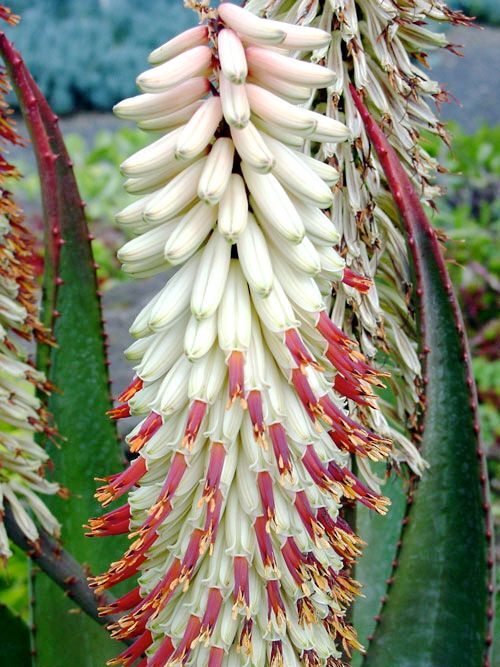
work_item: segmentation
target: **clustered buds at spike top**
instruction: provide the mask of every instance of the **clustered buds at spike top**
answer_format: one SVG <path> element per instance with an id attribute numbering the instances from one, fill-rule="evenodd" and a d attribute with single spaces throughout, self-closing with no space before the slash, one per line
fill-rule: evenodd
<path id="1" fill-rule="evenodd" d="M 428 76 L 427 52 L 442 48 L 456 50 L 442 32 L 432 32 L 425 24 L 431 22 L 469 23 L 470 19 L 434 0 L 395 2 L 391 0 L 336 0 L 325 4 L 311 3 L 305 12 L 303 3 L 280 0 L 264 6 L 260 0 L 249 0 L 245 9 L 270 16 L 285 16 L 292 23 L 313 23 L 331 32 L 331 42 L 313 47 L 310 60 L 325 62 L 337 75 L 325 91 L 319 91 L 308 100 L 308 107 L 347 125 L 353 140 L 348 143 L 333 143 L 325 136 L 309 146 L 316 160 L 329 163 L 339 171 L 343 187 L 335 187 L 332 215 L 338 226 L 341 253 L 349 269 L 374 281 L 367 290 L 360 289 L 359 280 L 345 273 L 343 282 L 336 286 L 336 297 L 332 313 L 333 321 L 357 340 L 366 356 L 372 359 L 380 348 L 389 365 L 399 370 L 387 380 L 397 401 L 395 406 L 380 402 L 381 411 L 361 407 L 360 412 L 372 428 L 394 439 L 393 457 L 398 461 L 406 460 L 415 473 L 420 474 L 426 465 L 408 438 L 408 428 L 415 428 L 421 371 L 417 352 L 415 320 L 408 306 L 411 282 L 410 265 L 404 237 L 381 167 L 372 150 L 349 90 L 350 83 L 360 91 L 371 113 L 381 126 L 390 128 L 386 133 L 423 200 L 430 203 L 441 192 L 433 181 L 438 165 L 419 142 L 421 130 L 429 131 L 447 140 L 447 135 L 434 110 L 434 102 L 446 101 L 447 93 Z"/>
<path id="2" fill-rule="evenodd" d="M 5 186 L 6 178 L 19 178 L 17 170 L 0 154 L 0 418 L 0 559 L 7 559 L 11 554 L 8 537 L 2 520 L 7 503 L 20 528 L 29 541 L 35 544 L 40 536 L 33 515 L 50 534 L 58 536 L 59 524 L 38 495 L 55 494 L 60 490 L 58 484 L 45 480 L 44 471 L 48 463 L 48 455 L 35 441 L 35 433 L 54 434 L 40 399 L 35 396 L 35 390 L 50 392 L 50 386 L 43 375 L 32 366 L 22 345 L 21 340 L 31 341 L 33 337 L 43 343 L 52 343 L 51 336 L 38 319 L 38 290 L 35 272 L 34 253 L 34 239 L 24 225 L 22 214 Z M 4 101 L 8 88 L 5 72 L 0 70 L 0 140 L 2 152 L 10 144 L 21 144 L 22 140 L 17 134 L 9 117 L 10 111 Z M 11 22 L 16 18 L 0 6 L 0 17 Z"/>
<path id="3" fill-rule="evenodd" d="M 373 462 L 387 458 L 391 442 L 351 416 L 352 405 L 377 407 L 372 387 L 382 382 L 355 345 L 330 319 L 332 281 L 367 290 L 366 281 L 345 270 L 345 260 L 331 247 L 340 236 L 330 213 L 339 172 L 305 154 L 307 141 L 346 142 L 351 132 L 340 122 L 299 105 L 316 90 L 335 84 L 337 74 L 323 66 L 290 55 L 328 46 L 330 35 L 319 29 L 260 19 L 237 6 L 223 2 L 201 26 L 182 34 L 153 52 L 149 60 L 158 66 L 137 77 L 143 94 L 117 104 L 117 115 L 162 128 L 163 135 L 124 162 L 121 168 L 141 197 L 116 217 L 133 237 L 118 253 L 125 271 L 140 278 L 177 268 L 165 286 L 138 314 L 130 329 L 136 340 L 125 353 L 135 364 L 136 377 L 119 397 L 121 404 L 111 412 L 115 418 L 136 414 L 144 417 L 127 437 L 130 450 L 138 455 L 126 470 L 105 479 L 96 496 L 105 507 L 121 497 L 122 505 L 89 523 L 91 537 L 129 533 L 131 542 L 123 557 L 90 581 L 98 593 L 130 578 L 139 584 L 100 613 L 121 615 L 110 627 L 113 637 L 134 642 L 109 664 L 163 666 L 180 665 L 341 665 L 341 652 L 360 647 L 345 612 L 360 588 L 347 574 L 359 551 L 360 541 L 339 514 L 343 503 L 356 500 L 382 514 L 389 502 L 360 481 L 349 469 L 350 454 Z M 178 113 L 191 105 L 190 117 Z"/>

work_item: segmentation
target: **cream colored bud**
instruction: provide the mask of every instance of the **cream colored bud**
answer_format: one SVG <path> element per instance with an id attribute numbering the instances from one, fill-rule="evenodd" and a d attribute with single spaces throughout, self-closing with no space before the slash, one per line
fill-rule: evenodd
<path id="1" fill-rule="evenodd" d="M 197 46 L 180 54 L 163 64 L 144 72 L 137 77 L 137 85 L 143 92 L 150 93 L 162 92 L 174 87 L 194 77 L 201 76 L 208 74 L 212 63 L 212 50 L 207 46 Z"/>
<path id="2" fill-rule="evenodd" d="M 213 96 L 205 100 L 201 107 L 197 110 L 190 120 L 179 132 L 177 139 L 175 151 L 175 157 L 178 159 L 189 159 L 199 154 L 205 149 L 212 139 L 219 124 L 222 119 L 222 111 L 220 97 Z"/>
<path id="3" fill-rule="evenodd" d="M 214 143 L 208 156 L 198 184 L 198 197 L 208 204 L 217 204 L 225 193 L 232 172 L 234 156 L 234 145 L 231 139 L 227 138 L 219 138 Z"/>
<path id="4" fill-rule="evenodd" d="M 246 58 L 244 49 L 238 36 L 232 29 L 222 29 L 218 35 L 218 52 L 222 73 L 228 80 L 235 84 L 240 84 L 244 83 L 248 73 Z"/>
<path id="5" fill-rule="evenodd" d="M 148 58 L 149 63 L 157 65 L 165 62 L 196 46 L 207 44 L 208 40 L 208 27 L 205 25 L 200 25 L 187 30 L 178 35 L 161 46 L 152 51 Z"/>

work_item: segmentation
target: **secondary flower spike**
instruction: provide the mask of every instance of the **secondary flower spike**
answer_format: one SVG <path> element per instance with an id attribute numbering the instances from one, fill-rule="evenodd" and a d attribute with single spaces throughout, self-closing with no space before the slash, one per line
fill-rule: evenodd
<path id="1" fill-rule="evenodd" d="M 376 412 L 360 404 L 360 413 L 374 429 L 393 438 L 394 444 L 392 455 L 396 462 L 405 460 L 418 476 L 427 466 L 411 442 L 408 431 L 415 428 L 421 383 L 415 321 L 409 303 L 412 277 L 406 243 L 381 166 L 372 150 L 350 92 L 350 85 L 358 90 L 377 123 L 387 129 L 386 134 L 424 202 L 431 203 L 441 193 L 434 176 L 440 167 L 420 140 L 422 130 L 438 135 L 447 141 L 447 134 L 434 108 L 450 98 L 445 89 L 431 79 L 427 54 L 438 49 L 457 50 L 442 30 L 433 31 L 434 25 L 467 24 L 471 19 L 435 0 L 413 0 L 406 2 L 387 0 L 336 0 L 332 3 L 312 3 L 305 14 L 303 2 L 279 0 L 264 4 L 259 0 L 248 0 L 246 10 L 273 16 L 287 15 L 287 21 L 310 23 L 331 31 L 331 42 L 313 47 L 310 60 L 324 62 L 336 72 L 336 78 L 326 91 L 318 91 L 308 102 L 309 107 L 346 124 L 351 131 L 352 141 L 334 144 L 325 137 L 311 146 L 311 154 L 339 169 L 344 187 L 335 189 L 332 216 L 338 223 L 340 235 L 339 245 L 347 267 L 358 275 L 345 271 L 343 281 L 336 286 L 336 296 L 331 313 L 333 321 L 358 340 L 364 353 L 372 359 L 380 349 L 388 366 L 397 369 L 387 381 L 397 399 L 396 405 L 380 403 L 381 410 Z M 363 284 L 363 277 L 372 278 L 372 284 Z M 361 469 L 370 477 L 369 470 L 361 463 Z M 334 385 L 343 386 L 340 378 Z"/>
<path id="2" fill-rule="evenodd" d="M 35 545 L 39 535 L 34 516 L 48 532 L 55 536 L 59 535 L 59 524 L 38 495 L 53 495 L 60 490 L 58 485 L 45 479 L 44 472 L 48 462 L 48 455 L 35 441 L 35 433 L 44 433 L 50 437 L 54 434 L 40 399 L 35 396 L 35 389 L 47 393 L 51 388 L 43 374 L 32 367 L 21 341 L 30 341 L 34 338 L 43 343 L 52 343 L 51 336 L 38 319 L 38 286 L 36 280 L 33 249 L 35 241 L 25 226 L 22 213 L 6 188 L 6 178 L 19 178 L 19 171 L 4 158 L 4 153 L 13 145 L 22 143 L 13 126 L 9 109 L 4 99 L 9 89 L 3 67 L 0 72 L 0 379 L 0 560 L 6 560 L 11 554 L 8 538 L 3 521 L 5 510 L 8 505 L 13 517 L 28 540 Z M 0 18 L 13 23 L 16 17 L 0 6 Z"/>
<path id="3" fill-rule="evenodd" d="M 338 74 L 322 65 L 291 56 L 329 44 L 329 34 L 319 29 L 260 19 L 238 6 L 225 3 L 205 14 L 201 25 L 155 50 L 149 60 L 158 66 L 137 77 L 143 94 L 117 104 L 115 113 L 163 134 L 122 164 L 129 191 L 143 195 L 117 215 L 117 221 L 134 237 L 118 251 L 124 271 L 139 278 L 169 271 L 172 277 L 137 316 L 129 330 L 136 340 L 125 353 L 135 364 L 135 377 L 121 395 L 113 416 L 141 415 L 143 419 L 126 438 L 136 457 L 127 469 L 104 480 L 96 495 L 105 507 L 119 498 L 121 505 L 89 523 L 92 537 L 129 533 L 130 545 L 123 557 L 91 582 L 98 592 L 132 579 L 131 590 L 100 613 L 121 615 L 110 627 L 113 637 L 134 642 L 109 664 L 171 667 L 175 665 L 342 666 L 341 653 L 360 647 L 345 612 L 359 588 L 347 572 L 358 554 L 360 542 L 340 515 L 343 502 L 356 500 L 383 514 L 388 501 L 366 486 L 349 469 L 350 454 L 373 461 L 387 458 L 391 444 L 348 413 L 348 401 L 376 407 L 373 387 L 381 381 L 352 341 L 330 320 L 331 286 L 344 280 L 344 260 L 332 247 L 339 235 L 330 213 L 338 172 L 305 154 L 307 141 L 349 141 L 350 131 L 341 123 L 300 106 L 317 89 L 332 85 Z M 349 282 L 366 289 L 365 281 L 348 273 Z"/>

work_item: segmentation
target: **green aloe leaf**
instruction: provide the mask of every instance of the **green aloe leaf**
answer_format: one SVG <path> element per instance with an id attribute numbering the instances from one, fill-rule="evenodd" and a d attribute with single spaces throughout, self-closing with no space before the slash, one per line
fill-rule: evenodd
<path id="1" fill-rule="evenodd" d="M 22 60 L 4 35 L 0 35 L 0 50 L 11 76 L 32 141 L 39 167 L 45 223 L 45 258 L 43 320 L 54 332 L 58 347 L 40 347 L 37 363 L 57 389 L 49 398 L 47 408 L 53 416 L 63 440 L 60 446 L 49 441 L 45 443 L 54 464 L 54 477 L 69 490 L 69 498 L 49 499 L 48 504 L 61 522 L 63 544 L 90 572 L 99 573 L 120 553 L 121 544 L 85 538 L 82 526 L 90 517 L 99 513 L 98 503 L 93 499 L 95 487 L 94 477 L 110 474 L 120 469 L 121 464 L 115 428 L 106 415 L 111 405 L 101 310 L 87 224 L 70 161 L 54 115 L 32 79 Z M 75 667 L 89 667 L 101 664 L 116 652 L 116 643 L 109 639 L 105 630 L 86 616 L 44 575 L 36 575 L 34 581 L 36 640 L 36 665 L 43 667 L 66 664 Z"/>
<path id="2" fill-rule="evenodd" d="M 31 663 L 30 635 L 28 627 L 24 621 L 13 613 L 7 606 L 0 604 L 0 625 L 2 636 L 2 641 L 0 641 L 0 665 L 18 667 L 30 667 Z"/>
<path id="3" fill-rule="evenodd" d="M 359 597 L 353 605 L 352 620 L 362 646 L 367 645 L 376 625 L 376 619 L 381 610 L 383 598 L 386 594 L 393 567 L 393 562 L 396 557 L 402 524 L 406 511 L 408 482 L 393 471 L 382 491 L 392 501 L 387 515 L 382 516 L 365 507 L 358 505 L 355 509 L 356 533 L 364 540 L 363 554 L 356 565 L 354 573 L 355 579 L 363 584 L 363 597 Z M 358 653 L 353 655 L 351 666 L 358 667 L 362 664 L 363 656 Z M 383 474 L 383 470 L 378 470 L 378 474 Z"/>
<path id="4" fill-rule="evenodd" d="M 475 389 L 463 324 L 436 234 L 428 220 L 417 195 L 395 152 L 365 107 L 358 92 L 351 86 L 354 100 L 384 171 L 405 227 L 414 267 L 417 297 L 418 317 L 424 357 L 425 408 L 422 424 L 422 453 L 430 466 L 416 488 L 404 530 L 393 581 L 367 654 L 363 662 L 363 667 L 442 667 L 455 665 L 477 667 L 489 664 L 493 610 L 491 606 L 492 575 L 491 534 L 484 453 L 481 448 Z"/>

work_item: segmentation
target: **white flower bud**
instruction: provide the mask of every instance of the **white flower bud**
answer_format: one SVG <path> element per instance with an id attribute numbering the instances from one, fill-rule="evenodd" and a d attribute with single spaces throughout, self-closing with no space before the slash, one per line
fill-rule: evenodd
<path id="1" fill-rule="evenodd" d="M 241 159 L 251 166 L 252 168 L 261 173 L 268 173 L 272 168 L 274 164 L 274 157 L 266 145 L 262 136 L 250 121 L 244 128 L 237 128 L 234 126 L 230 128 L 232 138 L 237 151 Z"/>
<path id="2" fill-rule="evenodd" d="M 199 319 L 205 319 L 214 314 L 218 307 L 224 290 L 228 274 L 231 254 L 231 246 L 222 235 L 215 230 L 201 255 L 192 289 L 191 304 L 191 310 L 194 316 Z"/>
<path id="3" fill-rule="evenodd" d="M 213 96 L 205 100 L 201 107 L 197 110 L 190 120 L 184 127 L 180 129 L 177 139 L 175 150 L 175 157 L 178 159 L 190 159 L 201 153 L 205 149 L 212 139 L 217 127 L 222 119 L 222 111 L 220 98 Z"/>
<path id="4" fill-rule="evenodd" d="M 199 264 L 199 256 L 195 255 L 171 277 L 167 284 L 159 293 L 155 298 L 147 320 L 147 325 L 150 331 L 157 331 L 165 328 L 173 324 L 185 311 L 189 305 L 194 278 L 197 273 Z M 131 329 L 132 336 L 134 334 Z"/>
<path id="5" fill-rule="evenodd" d="M 330 186 L 334 186 L 339 181 L 340 175 L 339 171 L 332 166 L 310 156 L 302 152 L 298 152 L 297 154 L 304 163 L 313 171 L 326 183 Z"/>
<path id="6" fill-rule="evenodd" d="M 314 279 L 300 272 L 294 270 L 276 253 L 273 257 L 273 266 L 276 276 L 280 282 L 285 292 L 291 301 L 298 304 L 303 309 L 310 312 L 317 312 L 321 311 L 324 305 L 323 298 Z"/>
<path id="7" fill-rule="evenodd" d="M 190 373 L 192 367 L 189 361 L 182 355 L 168 373 L 161 384 L 158 393 L 157 403 L 162 414 L 167 416 L 176 412 L 182 408 L 187 403 L 188 399 L 187 393 Z"/>
<path id="8" fill-rule="evenodd" d="M 218 230 L 228 241 L 233 242 L 237 240 L 246 227 L 248 214 L 248 203 L 243 178 L 238 174 L 231 174 L 228 185 L 219 203 Z"/>
<path id="9" fill-rule="evenodd" d="M 125 176 L 133 178 L 156 172 L 165 167 L 170 168 L 170 164 L 173 160 L 177 138 L 179 134 L 179 130 L 177 129 L 162 137 L 158 140 L 137 152 L 123 162 L 120 168 L 122 172 Z"/>
<path id="10" fill-rule="evenodd" d="M 223 114 L 226 121 L 230 126 L 238 128 L 243 128 L 247 126 L 250 119 L 250 108 L 245 86 L 233 84 L 222 72 L 219 78 L 219 84 L 220 96 Z"/>
<path id="11" fill-rule="evenodd" d="M 303 149 L 305 138 L 287 129 L 284 129 L 277 124 L 264 121 L 257 116 L 253 115 L 252 117 L 252 121 L 257 129 L 259 129 L 262 133 L 272 137 L 280 141 L 287 146 L 296 149 Z"/>
<path id="12" fill-rule="evenodd" d="M 138 122 L 138 127 L 143 130 L 149 132 L 168 132 L 185 124 L 199 108 L 203 104 L 203 100 L 196 100 L 196 101 L 182 109 L 170 113 L 147 119 Z"/>
<path id="13" fill-rule="evenodd" d="M 295 132 L 301 132 L 307 134 L 311 134 L 316 130 L 317 120 L 308 110 L 293 105 L 285 101 L 280 97 L 259 86 L 250 83 L 245 85 L 246 90 L 251 110 L 265 121 L 275 124 L 285 129 Z"/>
<path id="14" fill-rule="evenodd" d="M 250 345 L 251 327 L 251 316 L 250 297 L 247 283 L 240 268 L 241 256 L 239 260 L 231 260 L 226 286 L 218 312 L 218 339 L 221 349 L 228 353 L 234 350 L 241 351 L 246 351 Z"/>
<path id="15" fill-rule="evenodd" d="M 281 45 L 287 48 L 302 50 L 314 50 L 328 45 L 331 40 L 331 34 L 323 30 L 307 26 L 292 24 L 287 24 L 285 28 L 286 36 Z"/>
<path id="16" fill-rule="evenodd" d="M 143 92 L 150 93 L 162 92 L 178 85 L 190 79 L 207 73 L 212 62 L 212 50 L 207 46 L 197 46 L 176 56 L 165 63 L 144 72 L 137 77 L 137 85 Z"/>
<path id="17" fill-rule="evenodd" d="M 196 400 L 200 400 L 209 404 L 213 402 L 219 393 L 224 382 L 227 370 L 224 359 L 224 355 L 218 346 L 214 346 L 210 352 L 192 363 L 187 393 L 190 401 Z"/>
<path id="18" fill-rule="evenodd" d="M 238 36 L 233 30 L 225 28 L 218 33 L 218 47 L 219 59 L 222 72 L 225 77 L 234 84 L 240 84 L 244 83 L 248 73 L 246 58 L 244 49 Z"/>
<path id="19" fill-rule="evenodd" d="M 290 198 L 296 210 L 299 215 L 310 238 L 316 245 L 332 245 L 338 243 L 340 236 L 332 220 L 328 217 L 316 207 L 310 205 L 292 196 Z"/>
<path id="20" fill-rule="evenodd" d="M 276 161 L 272 172 L 286 189 L 306 202 L 322 208 L 329 208 L 334 201 L 330 187 L 313 171 L 301 160 L 297 153 L 291 150 L 275 139 L 264 136 L 264 140 L 272 152 Z"/>
<path id="21" fill-rule="evenodd" d="M 292 307 L 278 280 L 274 279 L 273 288 L 268 296 L 263 297 L 256 292 L 252 290 L 252 300 L 259 317 L 270 331 L 281 332 L 291 328 L 295 328 L 300 324 L 296 317 Z"/>
<path id="22" fill-rule="evenodd" d="M 139 365 L 135 367 L 136 374 L 145 382 L 152 382 L 161 378 L 167 373 L 182 353 L 183 349 L 181 332 L 187 321 L 187 313 L 177 324 L 166 331 L 160 333 L 154 337 L 144 354 Z"/>
<path id="23" fill-rule="evenodd" d="M 271 240 L 270 251 L 272 260 L 275 253 L 278 253 L 282 259 L 289 263 L 292 267 L 304 272 L 313 277 L 321 271 L 322 265 L 319 253 L 307 236 L 298 244 L 294 244 L 281 237 L 273 228 L 269 227 L 266 230 L 266 234 Z"/>
<path id="24" fill-rule="evenodd" d="M 117 251 L 117 258 L 122 262 L 131 262 L 144 260 L 161 253 L 164 246 L 178 225 L 180 219 L 174 219 L 152 229 L 128 242 Z"/>
<path id="25" fill-rule="evenodd" d="M 230 138 L 219 138 L 214 143 L 208 156 L 198 184 L 198 197 L 208 204 L 217 204 L 225 193 L 232 172 L 234 156 L 234 145 Z"/>
<path id="26" fill-rule="evenodd" d="M 270 293 L 273 283 L 273 271 L 266 240 L 260 228 L 252 214 L 248 214 L 247 224 L 244 231 L 239 237 L 237 243 L 238 255 L 243 273 L 250 287 L 262 296 L 266 296 Z"/>
<path id="27" fill-rule="evenodd" d="M 294 84 L 275 75 L 266 70 L 257 70 L 249 79 L 249 83 L 253 83 L 264 88 L 269 91 L 283 98 L 287 101 L 293 104 L 302 104 L 308 101 L 311 96 L 311 89 L 307 87 Z"/>
<path id="28" fill-rule="evenodd" d="M 206 25 L 200 25 L 187 30 L 167 42 L 161 46 L 152 51 L 148 58 L 149 62 L 154 65 L 160 64 L 167 61 L 196 46 L 202 45 L 208 43 L 208 29 Z"/>
<path id="29" fill-rule="evenodd" d="M 260 222 L 272 225 L 281 234 L 293 243 L 298 243 L 303 239 L 305 232 L 303 224 L 298 214 L 286 192 L 275 177 L 271 174 L 259 174 L 243 162 L 241 166 L 245 181 L 258 209 L 254 210 Z"/>
<path id="30" fill-rule="evenodd" d="M 205 95 L 210 89 L 209 79 L 202 77 L 194 77 L 163 93 L 147 93 L 129 98 L 120 102 L 113 107 L 113 112 L 120 118 L 137 121 L 151 119 L 182 110 Z"/>
<path id="31" fill-rule="evenodd" d="M 160 170 L 135 178 L 130 178 L 125 181 L 124 187 L 128 194 L 140 196 L 153 193 L 163 186 L 167 184 L 169 180 L 175 176 L 190 163 L 170 163 L 164 170 Z"/>
<path id="32" fill-rule="evenodd" d="M 335 73 L 325 67 L 304 61 L 299 60 L 259 47 L 250 47 L 246 49 L 246 55 L 250 73 L 261 71 L 267 71 L 277 77 L 298 85 L 314 88 L 321 88 L 329 85 L 335 81 Z"/>
<path id="33" fill-rule="evenodd" d="M 155 194 L 147 204 L 144 210 L 144 217 L 146 221 L 153 224 L 157 224 L 168 220 L 176 215 L 195 200 L 197 196 L 198 182 L 206 162 L 206 158 L 204 157 L 182 171 L 165 186 Z"/>
<path id="34" fill-rule="evenodd" d="M 256 39 L 259 43 L 272 44 L 279 44 L 285 39 L 286 34 L 282 28 L 277 26 L 275 22 L 262 19 L 234 4 L 226 2 L 218 5 L 218 13 L 223 22 L 246 39 L 251 41 Z"/>
<path id="35" fill-rule="evenodd" d="M 192 256 L 205 240 L 208 235 L 215 224 L 217 219 L 217 207 L 208 205 L 204 202 L 197 202 L 177 223 L 175 229 L 166 240 L 164 244 L 164 257 L 170 264 L 174 265 L 182 263 Z"/>
<path id="36" fill-rule="evenodd" d="M 191 361 L 198 359 L 207 353 L 214 343 L 217 337 L 217 315 L 201 320 L 191 316 L 187 325 L 184 337 L 184 352 L 187 358 Z"/>

